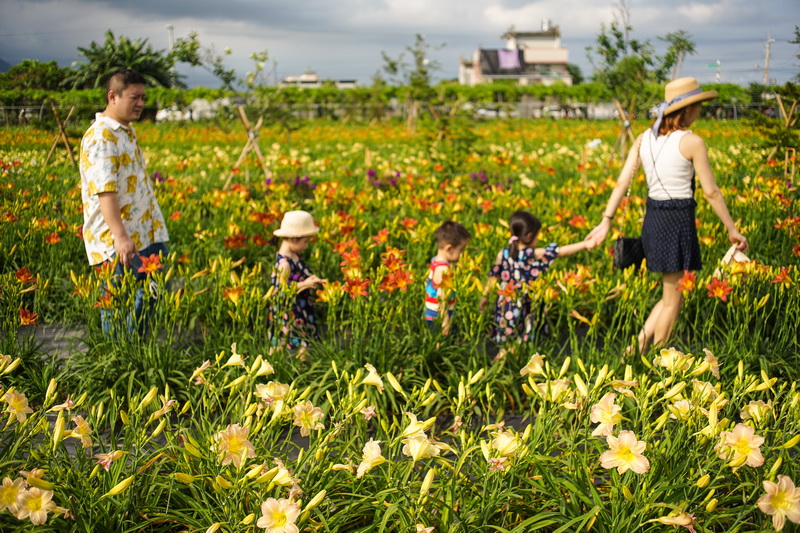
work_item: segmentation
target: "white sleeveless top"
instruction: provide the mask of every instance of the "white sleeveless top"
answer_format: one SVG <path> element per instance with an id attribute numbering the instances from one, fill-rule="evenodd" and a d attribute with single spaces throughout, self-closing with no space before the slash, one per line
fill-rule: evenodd
<path id="1" fill-rule="evenodd" d="M 687 159 L 680 153 L 679 146 L 681 138 L 691 130 L 676 130 L 665 136 L 660 136 L 656 139 L 652 131 L 648 130 L 643 136 L 639 153 L 642 166 L 645 172 L 650 198 L 657 200 L 693 198 L 692 184 L 694 175 L 693 163 Z"/>

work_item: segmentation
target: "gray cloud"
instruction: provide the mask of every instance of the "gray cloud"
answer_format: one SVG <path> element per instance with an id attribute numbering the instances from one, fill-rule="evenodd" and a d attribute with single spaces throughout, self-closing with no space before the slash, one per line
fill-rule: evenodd
<path id="1" fill-rule="evenodd" d="M 146 38 L 156 48 L 168 48 L 166 24 L 173 24 L 176 38 L 197 30 L 202 44 L 234 49 L 228 63 L 242 75 L 253 67 L 247 56 L 256 51 L 268 50 L 280 77 L 310 68 L 327 78 L 356 78 L 365 84 L 382 66 L 381 51 L 395 57 L 422 32 L 432 45 L 447 44 L 430 55 L 442 65 L 439 77 L 455 78 L 460 54 L 469 55 L 476 47 L 498 48 L 504 45 L 499 36 L 513 23 L 520 30 L 537 30 L 543 18 L 550 19 L 562 29 L 562 44 L 570 49 L 570 60 L 591 74 L 584 47 L 593 45 L 601 25 L 613 21 L 615 3 L 584 0 L 461 0 L 456 9 L 449 0 L 306 0 L 302 3 L 283 0 L 142 0 L 126 3 L 109 0 L 4 0 L 0 6 L 0 57 L 13 65 L 24 58 L 55 60 L 64 65 L 80 59 L 76 48 L 102 39 L 107 28 L 119 35 Z M 795 0 L 674 0 L 668 3 L 654 0 L 630 0 L 629 4 L 634 38 L 649 39 L 660 52 L 666 47 L 657 37 L 679 29 L 692 33 L 698 54 L 687 58 L 684 73 L 711 82 L 717 70 L 707 66 L 721 60 L 723 81 L 742 83 L 761 80 L 765 42 L 770 29 L 773 33 L 771 75 L 781 83 L 800 73 L 796 57 L 800 47 L 786 43 L 793 38 L 794 25 L 800 22 L 800 3 Z M 213 85 L 215 80 L 199 70 L 180 67 L 191 83 Z"/>

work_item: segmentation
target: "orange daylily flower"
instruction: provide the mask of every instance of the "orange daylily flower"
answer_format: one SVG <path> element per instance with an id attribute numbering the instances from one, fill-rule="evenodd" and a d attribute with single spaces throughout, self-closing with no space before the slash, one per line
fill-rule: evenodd
<path id="1" fill-rule="evenodd" d="M 141 256 L 142 262 L 142 266 L 138 270 L 139 273 L 151 274 L 156 272 L 163 267 L 160 262 L 160 258 L 159 254 L 153 254 L 149 256 Z"/>
<path id="2" fill-rule="evenodd" d="M 712 282 L 706 285 L 706 289 L 708 290 L 708 296 L 714 298 L 718 298 L 724 302 L 727 302 L 727 298 L 729 294 L 733 291 L 733 288 L 724 281 L 720 281 L 720 280 L 716 278 L 712 278 Z"/>
<path id="3" fill-rule="evenodd" d="M 367 288 L 370 283 L 369 279 L 362 280 L 356 277 L 357 278 L 348 278 L 342 290 L 350 295 L 351 299 L 355 299 L 359 296 L 368 296 Z"/>
<path id="4" fill-rule="evenodd" d="M 45 242 L 48 244 L 55 244 L 61 241 L 59 234 L 54 232 L 50 234 L 45 237 Z"/>
<path id="5" fill-rule="evenodd" d="M 244 291 L 242 285 L 238 285 L 230 288 L 223 289 L 222 292 L 224 298 L 230 300 L 236 306 Z"/>
<path id="6" fill-rule="evenodd" d="M 35 277 L 29 271 L 28 267 L 22 267 L 16 271 L 16 277 L 19 282 L 24 285 L 29 283 L 33 283 L 35 281 Z"/>
<path id="7" fill-rule="evenodd" d="M 792 284 L 792 280 L 789 275 L 789 268 L 784 266 L 785 267 L 781 267 L 779 274 L 777 275 L 775 279 L 771 280 L 771 283 L 776 284 L 782 284 L 788 287 Z"/>
<path id="8" fill-rule="evenodd" d="M 408 230 L 410 230 L 414 228 L 418 223 L 419 222 L 415 219 L 406 217 L 401 221 L 400 220 L 400 224 Z"/>
<path id="9" fill-rule="evenodd" d="M 677 290 L 686 292 L 691 291 L 696 287 L 696 277 L 695 273 L 687 270 L 684 270 L 684 275 L 678 282 Z"/>
<path id="10" fill-rule="evenodd" d="M 389 234 L 389 230 L 386 228 L 382 228 L 377 235 L 371 237 L 372 241 L 373 240 L 377 246 L 378 245 L 385 243 L 388 241 Z"/>
<path id="11" fill-rule="evenodd" d="M 22 308 L 19 309 L 20 323 L 22 325 L 37 325 L 38 314 L 27 310 Z"/>

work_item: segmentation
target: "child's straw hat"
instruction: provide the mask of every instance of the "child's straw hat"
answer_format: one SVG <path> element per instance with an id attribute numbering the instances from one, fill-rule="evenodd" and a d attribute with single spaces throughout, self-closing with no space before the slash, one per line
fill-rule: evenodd
<path id="1" fill-rule="evenodd" d="M 278 237 L 299 238 L 314 235 L 319 232 L 319 228 L 314 223 L 312 215 L 305 211 L 299 210 L 286 212 L 282 220 L 280 228 L 274 231 L 273 235 Z"/>

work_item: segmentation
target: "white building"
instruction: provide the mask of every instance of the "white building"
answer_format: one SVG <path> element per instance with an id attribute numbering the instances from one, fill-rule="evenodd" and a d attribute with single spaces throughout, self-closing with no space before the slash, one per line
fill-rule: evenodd
<path id="1" fill-rule="evenodd" d="M 558 81 L 572 86 L 572 79 L 567 69 L 568 59 L 568 49 L 561 45 L 560 28 L 556 25 L 552 25 L 549 19 L 543 19 L 541 31 L 535 32 L 517 32 L 513 26 L 500 38 L 506 41 L 505 49 L 476 49 L 471 59 L 461 58 L 459 69 L 459 83 L 463 85 L 475 85 L 483 83 L 490 83 L 495 80 L 508 79 L 516 80 L 520 85 L 537 84 L 551 85 Z"/>
<path id="2" fill-rule="evenodd" d="M 288 76 L 281 81 L 279 86 L 284 87 L 319 88 L 323 85 L 324 81 L 320 79 L 316 72 L 307 69 L 304 73 L 296 76 Z M 353 79 L 343 79 L 339 80 L 332 80 L 338 89 L 349 89 L 358 87 L 357 80 Z"/>

